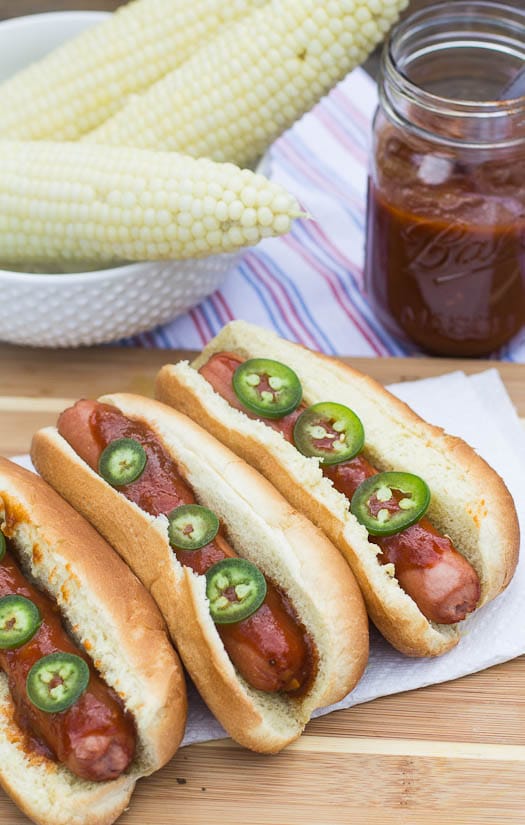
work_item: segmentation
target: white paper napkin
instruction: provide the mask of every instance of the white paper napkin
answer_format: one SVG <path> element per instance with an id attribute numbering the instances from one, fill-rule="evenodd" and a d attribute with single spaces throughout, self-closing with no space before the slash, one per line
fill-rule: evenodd
<path id="1" fill-rule="evenodd" d="M 465 624 L 464 635 L 456 648 L 437 659 L 411 659 L 397 652 L 377 633 L 373 631 L 369 663 L 363 678 L 351 694 L 337 704 L 317 711 L 318 716 L 384 696 L 454 679 L 511 659 L 525 653 L 525 562 L 522 557 L 515 576 L 505 593 L 478 611 Z M 470 377 L 458 372 L 435 378 L 393 385 L 390 389 L 429 421 L 466 440 L 502 475 L 515 500 L 523 532 L 525 524 L 522 485 L 525 456 L 525 434 L 497 370 L 493 369 Z M 190 687 L 189 718 L 183 745 L 225 737 L 225 732 L 209 712 L 195 690 Z M 31 466 L 28 456 L 15 460 L 27 467 Z"/>

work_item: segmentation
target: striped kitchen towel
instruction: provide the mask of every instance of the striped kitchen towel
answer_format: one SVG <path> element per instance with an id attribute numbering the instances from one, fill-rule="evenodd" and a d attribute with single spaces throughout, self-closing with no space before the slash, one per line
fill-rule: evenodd
<path id="1" fill-rule="evenodd" d="M 265 173 L 295 194 L 312 219 L 296 221 L 292 232 L 285 237 L 267 240 L 245 254 L 226 279 L 222 288 L 189 312 L 168 324 L 122 342 L 127 345 L 199 349 L 229 321 L 240 318 L 272 329 L 284 337 L 325 353 L 362 356 L 411 355 L 419 353 L 415 345 L 400 342 L 387 333 L 375 317 L 364 289 L 363 272 L 367 175 L 372 119 L 377 101 L 376 85 L 362 69 L 356 69 L 311 111 L 274 143 L 265 160 Z M 525 362 L 525 331 L 493 357 Z"/>

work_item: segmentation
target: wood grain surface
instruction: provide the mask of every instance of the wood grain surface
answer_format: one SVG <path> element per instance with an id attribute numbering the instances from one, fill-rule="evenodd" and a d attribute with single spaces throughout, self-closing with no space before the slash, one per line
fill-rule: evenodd
<path id="1" fill-rule="evenodd" d="M 180 751 L 166 768 L 138 784 L 129 810 L 119 820 L 120 825 L 207 825 L 218 822 L 234 825 L 410 825 L 522 825 L 525 775 L 525 657 L 454 682 L 384 698 L 310 722 L 302 739 L 281 754 L 271 757 L 251 754 L 228 740 L 188 747 Z M 104 392 L 128 390 L 152 395 L 154 376 L 161 365 L 185 355 L 180 352 L 102 348 L 63 351 L 33 350 L 0 345 L 0 453 L 7 455 L 28 451 L 32 431 L 55 421 L 58 412 L 77 397 L 93 397 Z M 525 415 L 525 366 L 492 362 L 433 359 L 344 359 L 385 383 L 441 374 L 457 368 L 473 373 L 489 366 L 497 366 L 521 415 Z M 0 795 L 0 825 L 21 825 L 28 822 L 8 798 Z"/>

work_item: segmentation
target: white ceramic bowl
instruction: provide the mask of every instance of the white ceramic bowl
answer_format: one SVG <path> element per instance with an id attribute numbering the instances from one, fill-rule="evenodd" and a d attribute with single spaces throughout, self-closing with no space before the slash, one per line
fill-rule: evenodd
<path id="1" fill-rule="evenodd" d="M 29 274 L 0 270 L 0 340 L 12 343 L 36 346 L 67 347 L 101 343 L 132 335 L 166 322 L 183 313 L 218 288 L 237 258 L 238 254 L 224 254 L 196 260 L 180 261 L 142 262 L 102 270 L 70 274 Z M 0 81 L 105 17 L 107 13 L 93 12 L 55 12 L 11 19 L 0 23 Z"/>

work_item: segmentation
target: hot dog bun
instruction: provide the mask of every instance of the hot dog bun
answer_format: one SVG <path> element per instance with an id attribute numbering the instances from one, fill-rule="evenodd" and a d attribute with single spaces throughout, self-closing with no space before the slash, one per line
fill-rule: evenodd
<path id="1" fill-rule="evenodd" d="M 251 419 L 228 404 L 197 371 L 216 352 L 234 352 L 243 358 L 264 357 L 283 362 L 295 370 L 303 386 L 303 397 L 307 405 L 322 401 L 335 401 L 353 409 L 364 424 L 366 437 L 364 453 L 379 470 L 399 470 L 418 474 L 426 480 L 433 494 L 428 516 L 438 529 L 450 536 L 457 549 L 471 562 L 481 581 L 481 605 L 497 596 L 509 583 L 518 560 L 519 530 L 514 503 L 502 479 L 464 442 L 427 423 L 372 379 L 338 361 L 312 352 L 248 323 L 237 321 L 228 324 L 191 365 L 186 362 L 163 367 L 157 378 L 157 397 L 192 417 L 266 476 L 296 508 L 304 513 L 328 535 L 347 558 L 362 589 L 371 618 L 383 635 L 399 650 L 413 656 L 439 655 L 457 644 L 464 622 L 454 625 L 439 625 L 429 622 L 392 576 L 392 569 L 377 563 L 378 546 L 369 543 L 367 532 L 349 512 L 347 499 L 322 474 L 316 458 L 306 458 L 280 435 L 261 422 Z"/>
<path id="2" fill-rule="evenodd" d="M 188 418 L 155 401 L 121 393 L 98 400 L 116 406 L 127 418 L 148 424 L 166 448 L 193 489 L 198 502 L 214 510 L 225 526 L 229 541 L 238 554 L 254 562 L 289 597 L 300 620 L 312 636 L 319 655 L 319 670 L 311 688 L 303 698 L 294 700 L 281 694 L 266 694 L 250 687 L 233 667 L 210 616 L 205 593 L 205 578 L 180 565 L 168 543 L 166 516 L 152 517 L 111 487 L 84 463 L 53 427 L 36 433 L 31 450 L 33 461 L 43 476 L 96 526 L 124 558 L 153 595 L 167 621 L 173 639 L 190 674 L 209 707 L 231 736 L 246 747 L 263 752 L 276 752 L 298 736 L 315 708 L 341 700 L 354 686 L 364 671 L 368 652 L 368 622 L 361 594 L 347 566 L 324 535 L 291 507 L 264 478 Z"/>
<path id="3" fill-rule="evenodd" d="M 87 651 L 107 684 L 119 694 L 134 718 L 137 730 L 137 754 L 130 769 L 116 780 L 98 783 L 78 778 L 62 765 L 24 749 L 20 730 L 13 718 L 13 704 L 4 674 L 0 672 L 0 783 L 22 810 L 35 822 L 44 825 L 105 825 L 113 822 L 127 806 L 137 779 L 162 767 L 174 754 L 182 738 L 186 716 L 186 695 L 182 668 L 167 636 L 165 625 L 154 602 L 130 570 L 88 523 L 39 477 L 0 457 L 0 524 L 5 535 L 11 539 L 22 567 L 37 584 L 55 598 L 76 642 Z"/>

